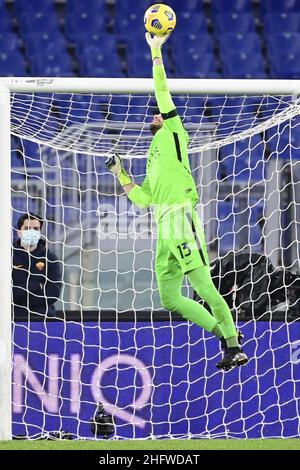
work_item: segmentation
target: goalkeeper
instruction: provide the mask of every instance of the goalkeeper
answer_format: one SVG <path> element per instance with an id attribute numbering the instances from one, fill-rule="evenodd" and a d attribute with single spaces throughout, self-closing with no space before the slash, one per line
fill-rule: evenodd
<path id="1" fill-rule="evenodd" d="M 220 339 L 224 350 L 224 357 L 216 366 L 220 369 L 229 370 L 234 367 L 247 363 L 248 358 L 239 346 L 238 337 L 231 313 L 225 301 L 212 282 L 208 257 L 203 230 L 195 206 L 198 201 L 198 194 L 191 173 L 187 152 L 188 136 L 177 113 L 168 88 L 162 57 L 161 48 L 167 37 L 158 37 L 146 32 L 146 40 L 151 49 L 156 100 L 161 114 L 155 115 L 150 127 L 153 137 L 147 161 L 146 177 L 141 187 L 135 184 L 124 170 L 119 154 L 106 159 L 106 165 L 118 178 L 130 200 L 134 203 L 143 207 L 153 204 L 155 208 L 155 217 L 158 227 L 158 236 L 155 268 L 162 306 L 168 310 L 180 313 L 184 318 L 197 324 Z M 213 316 L 201 305 L 195 301 L 181 295 L 183 276 L 187 275 L 192 287 L 205 302 L 210 306 Z"/>

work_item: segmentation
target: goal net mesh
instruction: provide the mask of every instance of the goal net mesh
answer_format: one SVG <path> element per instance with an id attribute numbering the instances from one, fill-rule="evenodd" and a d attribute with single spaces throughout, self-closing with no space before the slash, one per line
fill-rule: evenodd
<path id="1" fill-rule="evenodd" d="M 299 269 L 300 173 L 300 106 L 293 96 L 244 96 L 182 95 L 173 98 L 190 136 L 189 152 L 191 167 L 200 197 L 199 213 L 203 222 L 215 282 L 228 302 L 238 326 L 245 336 L 244 348 L 250 360 L 247 366 L 224 373 L 215 368 L 222 354 L 216 340 L 197 326 L 161 309 L 154 270 L 156 230 L 150 210 L 140 210 L 128 201 L 115 178 L 104 167 L 104 158 L 118 151 L 124 158 L 124 165 L 137 183 L 142 183 L 145 176 L 147 152 L 151 139 L 149 124 L 157 108 L 153 95 L 47 94 L 27 94 L 13 93 L 11 99 L 12 167 L 12 209 L 15 241 L 19 238 L 16 228 L 18 218 L 28 211 L 39 214 L 44 219 L 43 236 L 51 251 L 57 254 L 62 273 L 62 287 L 54 318 L 46 309 L 42 313 L 22 300 L 12 300 L 15 314 L 13 325 L 13 434 L 33 439 L 46 432 L 61 431 L 70 433 L 76 438 L 99 439 L 91 422 L 100 401 L 106 413 L 112 414 L 114 425 L 110 437 L 115 439 L 134 438 L 228 437 L 232 438 L 299 437 L 300 347 L 297 273 Z M 195 295 L 186 281 L 183 287 L 186 296 Z M 42 270 L 43 286 L 52 282 Z"/>

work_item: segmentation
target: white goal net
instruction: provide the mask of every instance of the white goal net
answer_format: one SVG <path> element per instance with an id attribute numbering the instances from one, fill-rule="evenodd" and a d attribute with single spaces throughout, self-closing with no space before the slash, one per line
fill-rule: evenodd
<path id="1" fill-rule="evenodd" d="M 16 282 L 23 282 L 24 296 L 13 297 L 12 366 L 12 436 L 34 439 L 47 432 L 68 432 L 75 438 L 177 438 L 210 437 L 243 438 L 300 436 L 299 394 L 300 390 L 299 280 L 300 164 L 300 105 L 295 97 L 287 94 L 236 93 L 224 94 L 183 93 L 174 95 L 174 101 L 190 136 L 189 156 L 200 199 L 199 211 L 204 226 L 215 282 L 229 304 L 238 326 L 245 337 L 244 348 L 250 360 L 247 366 L 224 373 L 215 368 L 221 353 L 216 340 L 197 326 L 161 309 L 154 269 L 156 230 L 150 210 L 140 210 L 128 201 L 115 178 L 104 167 L 104 158 L 116 152 L 124 156 L 125 166 L 138 184 L 143 182 L 151 134 L 148 127 L 157 105 L 152 94 L 123 92 L 116 94 L 101 93 L 17 92 L 11 93 L 11 182 L 14 252 L 22 249 L 18 244 L 17 222 L 22 214 L 30 212 L 40 215 L 44 222 L 42 233 L 50 252 L 56 254 L 61 272 L 61 288 L 55 314 L 43 300 L 44 309 L 38 306 L 52 285 L 60 281 L 51 277 L 51 261 L 33 254 L 28 266 L 12 266 L 24 272 L 15 276 Z M 104 415 L 111 414 L 113 425 L 93 426 L 98 403 L 104 406 Z M 35 275 L 42 286 L 41 293 L 29 292 Z M 185 294 L 194 297 L 192 289 L 185 283 Z M 33 270 L 44 263 L 50 270 Z"/>

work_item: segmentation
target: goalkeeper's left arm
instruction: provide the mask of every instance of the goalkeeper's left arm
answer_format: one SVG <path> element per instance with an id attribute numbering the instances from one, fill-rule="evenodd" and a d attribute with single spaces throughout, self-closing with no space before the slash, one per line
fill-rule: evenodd
<path id="1" fill-rule="evenodd" d="M 147 176 L 145 179 L 142 186 L 135 184 L 127 173 L 123 166 L 122 160 L 120 156 L 117 154 L 105 160 L 105 165 L 118 179 L 128 197 L 133 203 L 138 205 L 142 207 L 148 207 L 151 203 L 152 197 L 149 183 Z"/>

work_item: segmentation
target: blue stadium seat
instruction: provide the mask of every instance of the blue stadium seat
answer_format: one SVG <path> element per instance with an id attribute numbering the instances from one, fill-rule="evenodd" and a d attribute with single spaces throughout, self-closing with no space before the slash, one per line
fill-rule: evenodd
<path id="1" fill-rule="evenodd" d="M 129 77 L 141 77 L 150 78 L 152 75 L 152 66 L 151 53 L 149 49 L 146 53 L 141 53 L 138 51 L 133 53 L 133 52 L 127 55 L 128 71 Z M 168 59 L 168 56 L 166 56 L 164 62 L 166 72 L 168 76 L 172 76 L 172 70 L 170 62 Z"/>
<path id="2" fill-rule="evenodd" d="M 258 50 L 255 55 L 251 54 L 237 53 L 227 54 L 222 56 L 223 64 L 223 78 L 266 78 L 265 66 L 264 61 L 262 54 L 258 54 Z"/>
<path id="3" fill-rule="evenodd" d="M 22 140 L 22 150 L 24 158 L 25 167 L 40 167 L 41 165 L 41 158 L 40 145 L 36 143 L 26 139 Z"/>
<path id="4" fill-rule="evenodd" d="M 42 54 L 46 54 L 65 51 L 67 50 L 67 46 L 64 35 L 56 32 L 57 33 L 35 33 L 29 34 L 24 36 L 24 43 L 29 56 L 33 55 Z"/>
<path id="5" fill-rule="evenodd" d="M 76 97 L 76 101 L 72 101 L 72 106 L 70 106 L 70 111 L 68 117 L 68 124 L 81 123 L 83 123 L 89 120 L 92 121 L 95 117 L 95 113 L 91 114 L 89 105 L 87 102 L 78 100 L 78 97 Z M 100 116 L 100 110 L 97 116 L 99 120 Z"/>
<path id="6" fill-rule="evenodd" d="M 144 41 L 145 28 L 140 16 L 134 12 L 135 13 L 125 16 L 116 17 L 114 27 L 114 31 L 120 41 L 125 41 L 130 37 L 132 37 L 136 45 L 136 38 L 140 38 Z"/>
<path id="7" fill-rule="evenodd" d="M 153 116 L 157 109 L 156 103 L 152 97 L 148 96 L 132 96 L 130 100 L 130 104 L 128 116 L 128 120 L 130 121 L 145 122 L 149 123 L 153 118 Z"/>
<path id="8" fill-rule="evenodd" d="M 128 58 L 127 62 L 128 66 L 128 75 L 131 77 L 149 78 L 151 73 L 151 68 L 149 68 L 149 57 L 146 56 L 142 54 L 140 55 L 136 54 L 136 55 L 131 54 Z"/>
<path id="9" fill-rule="evenodd" d="M 180 12 L 177 14 L 176 33 L 183 33 L 188 31 L 190 34 L 195 33 L 205 33 L 207 30 L 207 23 L 206 16 L 201 13 Z"/>
<path id="10" fill-rule="evenodd" d="M 249 114 L 255 113 L 257 109 L 257 104 L 256 106 L 257 99 L 251 100 L 248 96 L 246 100 L 244 97 L 225 97 L 227 98 L 210 97 L 208 101 L 207 105 L 212 108 L 212 114 L 218 118 L 224 115 L 237 115 L 241 113 L 243 117 Z"/>
<path id="11" fill-rule="evenodd" d="M 205 100 L 203 99 L 189 97 L 188 102 L 185 97 L 185 102 L 183 106 L 179 106 L 177 109 L 178 113 L 181 117 L 184 123 L 184 124 L 189 122 L 198 124 L 203 123 L 210 122 L 209 118 L 204 115 L 205 105 Z"/>
<path id="12" fill-rule="evenodd" d="M 145 108 L 144 110 L 139 107 L 130 106 L 130 110 L 127 116 L 126 117 L 126 121 L 131 122 L 146 122 L 147 116 L 145 113 Z"/>
<path id="13" fill-rule="evenodd" d="M 72 63 L 71 59 L 69 55 L 66 51 L 60 51 L 62 52 L 57 52 L 46 54 L 42 56 L 40 54 L 32 55 L 30 59 L 31 61 L 32 74 L 39 76 L 52 76 L 50 75 L 59 76 L 60 74 L 63 76 L 73 76 Z"/>
<path id="14" fill-rule="evenodd" d="M 150 51 L 149 47 L 146 42 L 147 41 L 141 41 L 139 44 L 138 50 L 137 51 L 136 42 L 133 35 L 132 37 L 128 37 L 124 42 L 124 46 L 126 46 L 127 56 L 127 60 L 130 60 L 130 56 L 131 54 L 135 55 L 138 54 L 143 55 L 147 57 L 149 57 L 149 53 Z M 168 63 L 168 59 L 167 48 L 166 46 L 164 57 L 164 61 L 165 59 L 167 64 Z M 149 62 L 150 69 L 150 73 L 151 71 L 152 63 L 152 59 L 150 59 L 150 64 Z"/>
<path id="15" fill-rule="evenodd" d="M 94 57 L 83 57 L 79 58 L 80 64 L 80 71 L 82 76 L 97 77 L 123 77 L 122 64 L 118 55 L 115 55 L 103 53 L 98 55 Z"/>
<path id="16" fill-rule="evenodd" d="M 26 65 L 23 55 L 20 52 L 16 50 L 17 51 L 6 53 L 0 53 L 0 76 L 27 76 Z"/>
<path id="17" fill-rule="evenodd" d="M 20 140 L 16 138 L 12 137 L 11 140 L 11 163 L 12 167 L 17 168 L 24 168 L 24 157 L 21 149 Z"/>
<path id="18" fill-rule="evenodd" d="M 75 0 L 66 0 L 66 11 L 67 15 L 72 12 L 93 11 L 94 13 L 98 12 L 99 14 L 105 12 L 106 6 L 106 0 L 79 0 L 81 1 Z"/>
<path id="19" fill-rule="evenodd" d="M 212 95 L 208 98 L 207 104 L 207 108 L 208 107 L 210 111 L 210 115 L 214 117 L 214 120 L 219 120 L 220 114 L 222 114 L 224 106 L 227 106 L 227 99 L 224 97 L 216 97 Z"/>
<path id="20" fill-rule="evenodd" d="M 272 158 L 277 157 L 283 158 L 287 158 L 291 155 L 290 134 L 290 127 L 288 123 L 283 123 L 283 124 L 274 128 L 269 129 L 266 134 L 267 140 L 267 147 L 270 153 Z"/>
<path id="21" fill-rule="evenodd" d="M 24 12 L 28 11 L 33 12 L 48 12 L 55 11 L 55 4 L 54 0 L 14 0 L 15 10 L 20 12 Z"/>
<path id="22" fill-rule="evenodd" d="M 266 38 L 266 42 L 268 49 L 269 56 L 271 64 L 276 63 L 279 58 L 288 54 L 292 54 L 299 57 L 300 55 L 300 33 L 281 33 L 279 32 L 274 34 L 270 35 Z"/>
<path id="23" fill-rule="evenodd" d="M 265 145 L 260 136 L 255 134 L 253 137 L 235 142 L 235 143 L 227 145 L 221 149 L 221 159 L 222 165 L 225 169 L 229 179 L 235 178 L 240 181 L 251 180 L 256 181 L 260 181 L 264 179 L 265 163 L 264 164 Z"/>
<path id="24" fill-rule="evenodd" d="M 249 32 L 255 32 L 255 23 L 254 16 L 250 13 L 239 13 L 241 14 L 233 13 L 223 13 L 215 15 L 214 25 L 218 33 L 238 33 L 243 34 Z"/>
<path id="25" fill-rule="evenodd" d="M 272 58 L 271 69 L 271 78 L 292 79 L 300 79 L 300 63 L 299 61 L 300 57 L 299 53 L 295 54 L 289 54 L 288 51 L 286 55 L 285 55 Z"/>
<path id="26" fill-rule="evenodd" d="M 213 55 L 207 55 L 204 61 L 203 56 L 198 54 L 187 55 L 182 56 L 173 56 L 173 58 L 175 63 L 176 77 L 183 78 L 218 78 L 219 76 L 217 69 L 216 63 L 215 59 Z"/>
<path id="27" fill-rule="evenodd" d="M 29 95 L 23 96 L 21 105 L 18 101 L 13 104 L 13 108 L 22 106 L 22 115 L 26 120 L 24 124 L 28 126 L 32 125 L 40 129 L 38 132 L 44 133 L 44 128 L 51 129 L 53 135 L 61 129 L 60 123 L 58 119 L 58 114 L 52 105 L 52 95 L 43 93 L 42 96 L 37 94 L 34 98 Z M 31 141 L 37 155 L 39 155 L 39 151 L 38 147 L 35 147 Z M 30 142 L 26 142 L 26 147 L 30 146 Z M 27 155 L 30 157 L 33 152 L 29 152 Z M 45 149 L 41 152 L 45 155 Z M 34 136 L 39 137 L 38 133 Z"/>
<path id="28" fill-rule="evenodd" d="M 265 119 L 270 117 L 275 114 L 273 113 L 278 113 L 285 110 L 289 106 L 290 102 L 290 97 L 280 97 L 280 99 L 279 100 L 277 96 L 263 96 L 265 97 L 261 97 L 258 101 L 259 103 L 258 110 L 261 116 L 263 116 Z"/>
<path id="29" fill-rule="evenodd" d="M 191 110 L 189 109 L 186 113 L 186 114 L 182 116 L 179 114 L 182 120 L 184 127 L 185 125 L 190 123 L 199 125 L 199 124 L 203 125 L 204 124 L 210 124 L 211 122 L 209 118 L 207 116 L 203 115 L 198 115 L 200 114 L 194 111 L 196 110 Z"/>
<path id="30" fill-rule="evenodd" d="M 293 153 L 295 159 L 296 157 L 299 161 L 300 159 L 300 152 L 299 154 L 300 146 L 300 120 L 298 115 L 297 117 L 293 118 L 292 121 L 291 139 L 291 143 L 293 148 Z"/>
<path id="31" fill-rule="evenodd" d="M 264 34 L 267 39 L 269 34 L 281 32 L 287 32 L 291 33 L 296 32 L 300 32 L 300 13 L 270 13 L 265 15 L 263 19 Z"/>
<path id="32" fill-rule="evenodd" d="M 157 108 L 153 101 L 148 96 L 134 97 L 129 98 L 124 96 L 115 96 L 111 102 L 109 108 L 108 119 L 115 121 L 137 122 L 141 122 L 150 123 L 153 117 L 154 112 Z M 132 132 L 129 132 L 129 135 L 132 135 Z"/>
<path id="33" fill-rule="evenodd" d="M 279 157 L 285 159 L 295 159 L 300 160 L 300 123 L 294 118 L 292 122 L 292 126 L 290 126 L 289 122 L 285 122 L 280 125 L 270 129 L 266 132 L 268 150 L 271 152 L 271 157 Z"/>
<path id="34" fill-rule="evenodd" d="M 153 120 L 153 116 L 157 111 L 157 106 L 156 102 L 153 97 L 147 96 L 132 96 L 130 100 L 130 104 L 128 116 L 128 121 L 149 123 Z"/>
<path id="35" fill-rule="evenodd" d="M 217 235 L 219 242 L 219 246 L 220 254 L 223 254 L 235 248 L 235 238 L 233 234 L 236 230 L 235 223 L 234 208 L 232 202 L 222 201 L 218 201 L 217 206 L 217 217 L 218 221 L 217 230 Z"/>
<path id="36" fill-rule="evenodd" d="M 107 52 L 111 51 L 116 54 L 117 48 L 117 44 L 115 35 L 102 33 L 103 34 L 95 34 L 85 33 L 77 36 L 74 39 L 77 53 L 84 54 L 88 52 L 91 47 L 101 49 Z"/>
<path id="37" fill-rule="evenodd" d="M 271 13 L 276 11 L 277 12 L 298 12 L 300 9 L 300 1 L 298 0 L 264 0 L 260 2 L 259 1 L 260 8 L 262 13 Z"/>
<path id="38" fill-rule="evenodd" d="M 131 106 L 140 107 L 140 109 L 144 111 L 146 107 L 147 108 L 151 108 L 156 107 L 156 103 L 154 98 L 147 95 L 133 95 L 132 97 L 131 95 L 130 104 Z"/>
<path id="39" fill-rule="evenodd" d="M 135 75 L 137 77 L 152 77 L 152 61 L 149 47 L 145 41 L 140 41 L 138 49 L 136 46 L 136 42 L 134 36 L 128 37 L 124 44 L 126 46 L 127 56 L 127 60 L 129 71 L 129 76 L 131 76 L 131 70 Z M 170 74 L 172 68 L 169 57 L 167 53 L 167 49 L 166 47 L 164 58 L 165 65 L 167 74 Z M 139 58 L 141 58 L 141 64 L 138 63 Z"/>
<path id="40" fill-rule="evenodd" d="M 17 35 L 15 33 L 7 31 L 2 32 L 1 30 L 0 35 L 0 51 L 3 52 L 10 52 L 15 51 L 19 49 L 19 39 Z"/>
<path id="41" fill-rule="evenodd" d="M 148 8 L 156 2 L 154 1 L 149 0 L 143 1 L 138 1 L 133 4 L 132 0 L 116 0 L 115 3 L 115 14 L 118 15 L 122 16 L 127 15 L 134 12 L 139 16 L 143 18 L 143 14 L 147 9 Z"/>
<path id="42" fill-rule="evenodd" d="M 185 54 L 187 50 L 189 54 L 193 53 L 204 54 L 208 53 L 213 54 L 214 49 L 214 45 L 211 34 L 205 33 L 197 33 L 199 34 L 191 33 L 180 33 L 170 37 L 171 40 L 170 43 L 173 48 L 174 54 Z"/>
<path id="43" fill-rule="evenodd" d="M 222 162 L 221 166 L 225 169 L 226 181 L 230 181 L 234 180 L 237 182 L 246 182 L 252 180 L 251 175 L 252 173 L 246 163 L 240 160 L 237 160 L 234 156 L 230 156 Z M 262 179 L 260 172 L 260 178 L 254 178 L 260 182 Z"/>
<path id="44" fill-rule="evenodd" d="M 117 103 L 115 102 L 111 103 L 109 107 L 108 118 L 109 119 L 113 121 L 123 121 L 121 122 L 127 121 L 129 113 L 128 102 L 127 100 L 122 103 Z"/>
<path id="45" fill-rule="evenodd" d="M 87 12 L 81 12 L 80 11 L 78 15 L 76 11 L 66 16 L 65 30 L 68 38 L 73 41 L 77 35 L 80 35 L 84 33 L 95 34 L 105 33 L 106 29 L 106 20 L 104 15 L 95 15 L 94 12 L 89 11 Z"/>
<path id="46" fill-rule="evenodd" d="M 185 1 L 179 0 L 168 0 L 168 2 L 166 2 L 176 13 L 184 11 L 189 12 L 202 12 L 203 10 L 203 4 L 202 0 L 183 0 Z"/>
<path id="47" fill-rule="evenodd" d="M 255 33 L 235 34 L 233 33 L 226 33 L 219 36 L 220 50 L 223 57 L 228 53 L 232 53 L 233 49 L 236 53 L 249 54 L 254 53 L 257 51 L 261 51 L 260 37 Z"/>
<path id="48" fill-rule="evenodd" d="M 59 24 L 58 17 L 56 12 L 44 12 L 46 13 L 40 12 L 34 13 L 30 12 L 26 12 L 19 15 L 19 23 L 21 30 L 23 34 L 31 34 L 35 32 L 38 33 L 44 33 L 48 32 L 59 33 Z"/>
<path id="49" fill-rule="evenodd" d="M 235 12 L 238 13 L 250 12 L 252 7 L 252 1 L 250 0 L 213 0 L 211 3 L 212 11 L 216 13 L 230 12 L 233 13 Z"/>
<path id="50" fill-rule="evenodd" d="M 6 7 L 0 7 L 0 30 L 1 32 L 8 31 L 12 31 L 13 29 L 13 20 L 6 9 L 4 8 Z"/>
<path id="51" fill-rule="evenodd" d="M 172 96 L 173 100 L 173 101 L 177 109 L 178 113 L 180 113 L 180 115 L 184 114 L 185 111 L 188 103 L 189 101 L 189 97 L 185 96 L 175 95 Z"/>
<path id="52" fill-rule="evenodd" d="M 226 113 L 219 116 L 217 123 L 217 132 L 219 136 L 225 137 L 224 136 L 237 134 L 250 129 L 255 119 L 255 115 L 251 115 L 251 112 L 246 115 L 242 115 L 242 109 L 239 110 L 236 110 L 236 114 L 230 115 Z M 212 121 L 216 121 L 216 116 L 212 116 Z M 237 113 L 241 112 L 241 116 Z"/>
<path id="53" fill-rule="evenodd" d="M 96 56 L 94 57 L 102 56 L 104 52 L 107 57 L 110 53 L 113 57 L 114 56 L 118 55 L 116 46 L 113 36 L 112 39 L 113 40 L 102 43 L 86 44 L 84 44 L 81 48 L 77 48 L 77 50 L 78 56 L 82 55 L 84 57 L 91 57 Z"/>

